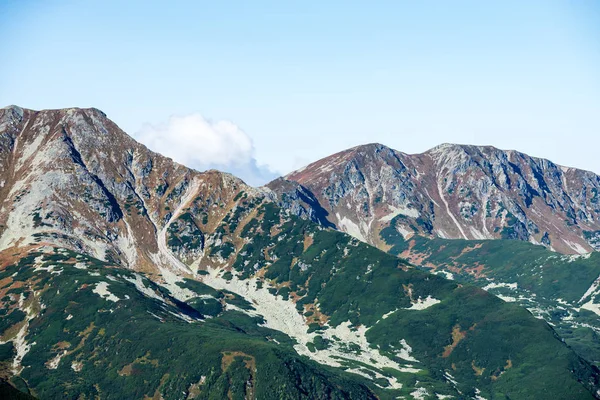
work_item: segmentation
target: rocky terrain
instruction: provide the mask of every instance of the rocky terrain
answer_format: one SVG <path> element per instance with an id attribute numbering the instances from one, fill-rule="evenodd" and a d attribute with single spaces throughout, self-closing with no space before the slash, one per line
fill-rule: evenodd
<path id="1" fill-rule="evenodd" d="M 370 144 L 353 148 L 322 159 L 287 175 L 284 179 L 295 182 L 318 201 L 329 223 L 361 240 L 384 249 L 379 233 L 395 220 L 395 227 L 407 239 L 415 234 L 448 239 L 517 239 L 543 245 L 555 251 L 567 254 L 581 254 L 599 249 L 600 217 L 600 177 L 590 172 L 562 166 L 515 151 L 505 151 L 490 147 L 443 144 L 424 153 L 411 155 L 396 151 L 379 144 Z M 283 188 L 279 180 L 268 185 L 276 192 L 289 198 L 294 196 L 290 186 Z"/>
<path id="2" fill-rule="evenodd" d="M 551 327 L 524 308 L 501 299 L 469 283 L 462 283 L 420 270 L 405 261 L 332 228 L 349 216 L 330 207 L 309 185 L 280 180 L 265 189 L 251 188 L 235 177 L 217 171 L 197 172 L 152 152 L 126 135 L 98 109 L 73 109 L 34 111 L 12 106 L 0 110 L 0 370 L 0 381 L 37 398 L 162 398 L 166 399 L 219 398 L 377 398 L 381 399 L 500 398 L 592 398 L 600 396 L 600 372 L 592 363 L 577 355 Z M 403 212 L 391 211 L 376 218 L 396 222 L 417 208 L 407 205 Z"/>
<path id="3" fill-rule="evenodd" d="M 597 282 L 600 272 L 596 237 L 598 222 L 598 176 L 590 172 L 558 166 L 549 161 L 535 158 L 513 151 L 504 151 L 489 147 L 443 145 L 422 154 L 408 155 L 376 144 L 354 148 L 328 157 L 269 184 L 280 204 L 298 215 L 336 228 L 425 269 L 450 279 L 475 284 L 497 295 L 505 301 L 518 303 L 553 326 L 580 355 L 596 365 L 600 362 L 600 300 Z M 320 220 L 306 209 L 320 210 Z M 313 200 L 305 203 L 295 192 Z"/>

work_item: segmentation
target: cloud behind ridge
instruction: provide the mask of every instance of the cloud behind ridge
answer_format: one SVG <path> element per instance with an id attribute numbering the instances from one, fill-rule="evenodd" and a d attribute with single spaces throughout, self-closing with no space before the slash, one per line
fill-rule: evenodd
<path id="1" fill-rule="evenodd" d="M 231 173 L 242 179 L 247 183 L 254 186 L 262 185 L 275 178 L 279 175 L 264 165 L 259 165 L 255 157 L 255 151 L 252 138 L 234 123 L 224 120 L 214 121 L 204 118 L 199 112 L 181 116 L 171 116 L 167 122 L 159 124 L 146 124 L 135 134 L 135 138 L 152 150 L 171 158 L 179 163 L 198 170 L 216 169 Z"/>

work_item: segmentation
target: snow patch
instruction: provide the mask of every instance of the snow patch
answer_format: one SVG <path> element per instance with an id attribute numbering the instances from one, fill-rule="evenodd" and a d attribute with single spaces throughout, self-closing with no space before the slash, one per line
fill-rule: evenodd
<path id="1" fill-rule="evenodd" d="M 518 299 L 514 297 L 501 295 L 502 294 L 496 294 L 496 296 L 506 302 L 516 302 Z"/>
<path id="2" fill-rule="evenodd" d="M 404 309 L 409 310 L 423 310 L 441 302 L 440 300 L 434 298 L 429 295 L 428 294 L 427 298 L 423 299 L 419 297 L 416 302 L 413 303 L 411 307 L 407 308 Z"/>
<path id="3" fill-rule="evenodd" d="M 516 290 L 519 284 L 515 283 L 504 283 L 500 282 L 498 283 L 492 282 L 483 287 L 482 289 L 488 291 L 491 289 L 500 288 L 507 288 L 512 290 Z"/>
<path id="4" fill-rule="evenodd" d="M 475 392 L 476 394 L 475 399 L 478 400 L 487 400 L 487 399 L 481 396 L 480 397 L 481 391 L 477 388 L 475 388 Z"/>
<path id="5" fill-rule="evenodd" d="M 562 259 L 570 263 L 571 263 L 580 259 L 588 259 L 591 257 L 592 253 L 593 252 L 587 252 L 589 253 L 582 254 L 564 255 Z"/>
<path id="6" fill-rule="evenodd" d="M 385 222 L 391 221 L 394 218 L 399 215 L 404 215 L 413 218 L 417 218 L 421 215 L 416 209 L 400 206 L 396 207 L 388 203 L 388 207 L 391 212 L 388 214 L 380 218 L 379 220 Z"/>
<path id="7" fill-rule="evenodd" d="M 444 270 L 436 270 L 438 271 L 434 271 L 433 274 L 445 276 L 444 277 L 449 280 L 454 280 L 454 276 L 451 272 Z"/>
<path id="8" fill-rule="evenodd" d="M 64 351 L 57 354 L 54 358 L 49 361 L 46 365 L 48 369 L 57 369 L 58 366 L 62 357 L 66 355 L 68 352 L 69 351 L 65 350 Z"/>
<path id="9" fill-rule="evenodd" d="M 79 372 L 81 371 L 83 367 L 83 363 L 81 362 L 72 362 L 71 367 L 75 372 Z"/>
<path id="10" fill-rule="evenodd" d="M 108 288 L 109 284 L 106 282 L 98 282 L 92 292 L 97 294 L 101 297 L 108 301 L 117 302 L 120 300 L 118 297 L 113 294 L 109 292 Z"/>
<path id="11" fill-rule="evenodd" d="M 395 354 L 399 357 L 405 360 L 413 362 L 417 362 L 419 361 L 412 356 L 410 354 L 412 351 L 412 347 L 408 345 L 408 344 L 404 338 L 400 342 L 401 348 Z"/>
<path id="12" fill-rule="evenodd" d="M 408 239 L 414 235 L 415 233 L 414 231 L 407 228 L 402 225 L 398 225 L 396 228 L 396 229 L 402 236 L 404 240 Z"/>
<path id="13" fill-rule="evenodd" d="M 185 288 L 183 288 L 176 283 L 180 282 L 184 282 L 184 279 L 174 273 L 170 269 L 161 268 L 161 274 L 164 280 L 164 284 L 160 285 L 168 289 L 172 296 L 176 298 L 181 301 L 186 301 L 191 298 L 197 297 L 199 295 L 192 290 Z"/>
<path id="14" fill-rule="evenodd" d="M 326 326 L 324 331 L 308 333 L 308 327 L 305 318 L 297 311 L 295 303 L 290 300 L 284 300 L 282 296 L 274 296 L 269 291 L 270 285 L 263 281 L 262 288 L 257 287 L 258 280 L 254 277 L 242 281 L 235 275 L 229 281 L 221 277 L 221 269 L 211 269 L 207 275 L 197 276 L 202 282 L 218 290 L 227 290 L 243 297 L 254 306 L 255 310 L 244 310 L 252 316 L 261 316 L 265 321 L 263 326 L 282 332 L 298 342 L 294 347 L 299 354 L 306 356 L 322 364 L 337 367 L 343 366 L 343 360 L 358 361 L 372 366 L 377 369 L 390 368 L 405 372 L 418 372 L 415 368 L 403 366 L 384 356 L 376 349 L 370 347 L 365 334 L 368 329 L 364 326 L 354 327 L 347 321 L 335 327 Z M 310 351 L 307 345 L 314 340 L 317 336 L 321 336 L 330 342 L 330 346 L 324 350 Z M 387 377 L 390 387 L 399 385 L 395 379 Z M 357 345 L 360 351 L 349 351 L 348 344 Z M 417 361 L 409 355 L 409 347 L 405 347 L 406 353 L 411 361 Z"/>
<path id="15" fill-rule="evenodd" d="M 585 309 L 590 311 L 593 312 L 599 316 L 600 316 L 600 304 L 597 304 L 593 303 L 593 300 L 591 300 L 581 306 L 582 309 Z"/>
<path id="16" fill-rule="evenodd" d="M 5 342 L 0 340 L 0 344 L 5 344 L 12 341 L 16 354 L 13 359 L 12 368 L 11 368 L 14 375 L 18 375 L 23 370 L 21 363 L 24 357 L 35 343 L 28 343 L 25 339 L 29 326 L 29 323 L 36 315 L 31 304 L 25 311 L 27 316 L 24 324 L 15 337 Z M 19 308 L 22 308 L 24 299 L 22 292 L 19 301 Z"/>
<path id="17" fill-rule="evenodd" d="M 45 271 L 51 273 L 49 274 L 60 275 L 63 271 L 63 269 L 54 269 L 58 267 L 55 265 L 50 265 L 45 267 L 41 266 L 36 266 L 34 269 L 35 272 Z"/>
<path id="18" fill-rule="evenodd" d="M 416 390 L 410 393 L 410 394 L 414 399 L 419 400 L 425 400 L 425 398 L 429 396 L 429 395 L 428 391 L 424 388 L 417 388 Z"/>
<path id="19" fill-rule="evenodd" d="M 579 244 L 565 239 L 564 242 L 572 249 L 581 255 L 590 253 L 589 252 L 589 251 Z"/>
<path id="20" fill-rule="evenodd" d="M 336 217 L 341 231 L 345 232 L 358 239 L 364 242 L 367 242 L 359 226 L 355 223 L 346 217 L 342 217 L 336 212 Z"/>
<path id="21" fill-rule="evenodd" d="M 579 301 L 579 303 L 583 302 L 583 300 L 590 296 L 594 295 L 598 293 L 598 289 L 600 285 L 600 276 L 598 276 L 598 277 L 587 290 L 584 294 Z"/>
<path id="22" fill-rule="evenodd" d="M 372 380 L 374 374 L 374 379 L 384 379 L 388 380 L 388 386 L 384 387 L 376 383 L 378 387 L 386 389 L 393 389 L 397 390 L 402 389 L 403 386 L 402 383 L 398 382 L 396 378 L 392 377 L 393 378 L 386 377 L 379 372 L 364 368 L 363 369 L 359 368 L 351 368 L 346 370 L 346 372 L 357 374 Z"/>
<path id="23" fill-rule="evenodd" d="M 124 279 L 134 284 L 137 290 L 149 298 L 153 298 L 162 302 L 165 300 L 161 296 L 157 295 L 155 291 L 145 286 L 143 282 L 142 276 L 136 273 L 133 278 L 125 277 Z"/>
<path id="24" fill-rule="evenodd" d="M 127 234 L 126 236 L 119 235 L 117 239 L 117 245 L 120 250 L 124 253 L 126 262 L 128 267 L 132 267 L 136 265 L 137 257 L 137 247 L 135 241 L 135 237 L 128 222 L 124 218 L 123 221 L 125 223 Z"/>

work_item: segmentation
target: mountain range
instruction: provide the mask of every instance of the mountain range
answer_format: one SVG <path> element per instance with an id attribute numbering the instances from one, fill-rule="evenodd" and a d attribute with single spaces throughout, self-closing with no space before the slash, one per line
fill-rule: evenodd
<path id="1" fill-rule="evenodd" d="M 38 398 L 154 398 L 175 399 L 266 398 L 563 399 L 600 397 L 598 330 L 600 271 L 596 250 L 600 222 L 597 191 L 600 181 L 596 175 L 518 153 L 486 147 L 443 145 L 419 155 L 409 155 L 378 145 L 360 146 L 328 157 L 257 189 L 235 177 L 218 171 L 197 172 L 147 149 L 129 136 L 97 109 L 30 110 L 12 106 L 0 109 L 0 389 Z"/>
<path id="2" fill-rule="evenodd" d="M 327 219 L 339 229 L 375 246 L 381 245 L 379 233 L 396 217 L 396 227 L 406 238 L 416 234 L 437 238 L 474 240 L 493 239 L 517 239 L 543 245 L 555 251 L 566 254 L 583 254 L 599 249 L 600 221 L 600 177 L 591 172 L 565 167 L 515 151 L 504 151 L 488 146 L 474 146 L 443 144 L 421 154 L 409 155 L 378 144 L 369 144 L 344 151 L 325 158 L 287 175 L 284 179 L 296 182 L 311 192 L 327 213 Z M 279 184 L 275 181 L 268 186 L 275 188 Z"/>

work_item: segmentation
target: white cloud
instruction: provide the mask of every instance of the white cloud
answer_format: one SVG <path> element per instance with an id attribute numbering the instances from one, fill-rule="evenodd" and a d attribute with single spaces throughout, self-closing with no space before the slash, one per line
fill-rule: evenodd
<path id="1" fill-rule="evenodd" d="M 209 121 L 197 112 L 189 115 L 179 116 L 171 116 L 168 122 L 156 125 L 145 124 L 139 132 L 135 135 L 136 139 L 152 150 L 171 158 L 177 162 L 198 170 L 217 169 L 232 173 L 252 185 L 262 185 L 280 175 L 263 165 L 258 165 L 254 155 L 255 151 L 251 137 L 239 127 L 230 121 Z"/>

